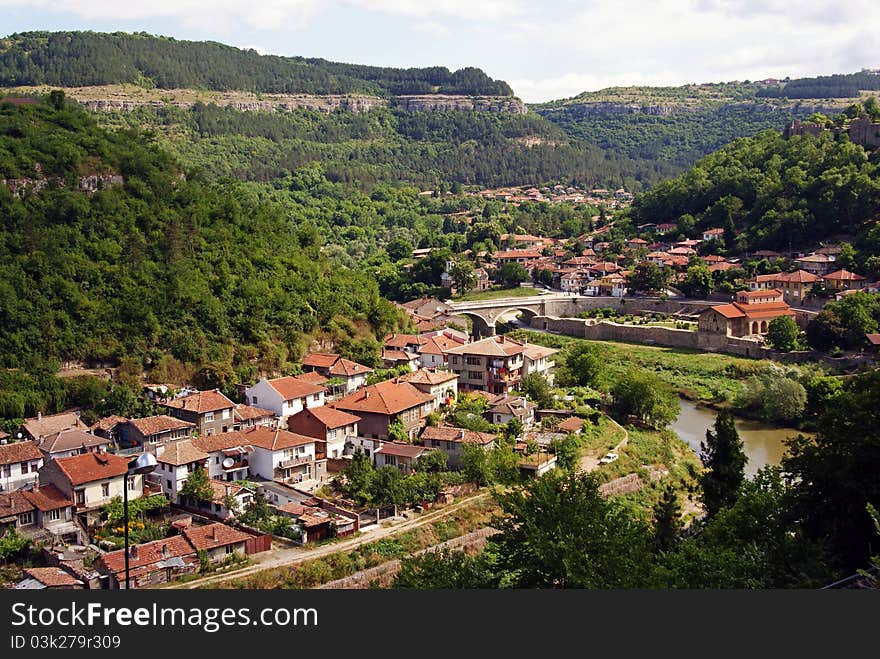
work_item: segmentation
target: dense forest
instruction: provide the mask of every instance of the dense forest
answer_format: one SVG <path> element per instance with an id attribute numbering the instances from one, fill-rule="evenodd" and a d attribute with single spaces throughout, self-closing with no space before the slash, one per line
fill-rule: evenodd
<path id="1" fill-rule="evenodd" d="M 701 160 L 685 174 L 660 184 L 649 192 L 636 198 L 631 213 L 633 225 L 648 222 L 678 222 L 680 231 L 691 236 L 706 228 L 730 226 L 738 235 L 736 247 L 744 249 L 783 249 L 814 246 L 819 241 L 842 235 L 854 236 L 857 246 L 872 238 L 880 209 L 880 150 L 867 152 L 843 135 L 837 137 L 830 131 L 817 137 L 806 135 L 787 139 L 775 131 L 766 131 L 754 137 L 739 139 Z M 873 246 L 864 245 L 866 250 L 879 255 Z"/>
<path id="2" fill-rule="evenodd" d="M 451 94 L 512 96 L 513 92 L 506 82 L 492 79 L 479 69 L 470 67 L 451 72 L 444 67 L 398 69 L 339 63 L 313 58 L 268 56 L 214 42 L 189 42 L 142 33 L 52 32 L 30 32 L 11 35 L 0 40 L 0 86 L 45 85 L 74 87 L 126 83 L 165 89 L 185 88 L 263 92 L 323 94 L 370 94 L 379 95 L 444 93 Z"/>
<path id="3" fill-rule="evenodd" d="M 321 235 L 314 225 L 288 213 L 239 182 L 211 183 L 196 173 L 185 173 L 169 154 L 135 131 L 106 131 L 97 126 L 94 118 L 56 94 L 50 103 L 19 106 L 0 104 L 0 178 L 44 180 L 46 187 L 39 191 L 0 187 L 0 347 L 2 366 L 37 372 L 65 360 L 118 362 L 129 358 L 141 366 L 177 363 L 201 369 L 205 384 L 252 377 L 258 368 L 279 369 L 303 352 L 310 333 L 337 331 L 338 337 L 351 343 L 396 327 L 401 318 L 392 305 L 380 297 L 373 277 L 348 269 L 321 254 Z M 118 174 L 125 180 L 90 194 L 78 189 L 79 177 L 95 173 Z"/>
<path id="4" fill-rule="evenodd" d="M 858 73 L 802 78 L 787 81 L 781 87 L 768 87 L 758 91 L 756 96 L 767 98 L 813 99 L 846 98 L 858 98 L 861 91 L 873 91 L 880 90 L 880 72 L 868 71 L 862 71 Z"/>
<path id="5" fill-rule="evenodd" d="M 409 112 L 398 109 L 381 108 L 363 113 L 336 111 L 328 114 L 307 110 L 264 112 L 244 112 L 209 104 L 197 104 L 190 109 L 142 107 L 131 113 L 101 114 L 99 120 L 115 127 L 150 127 L 186 166 L 198 167 L 213 177 L 226 177 L 265 182 L 285 177 L 298 168 L 319 161 L 331 181 L 353 184 L 367 191 L 379 183 L 405 183 L 435 189 L 442 184 L 493 186 L 556 183 L 641 190 L 673 173 L 669 165 L 628 158 L 567 137 L 561 130 L 535 114 L 446 111 Z"/>

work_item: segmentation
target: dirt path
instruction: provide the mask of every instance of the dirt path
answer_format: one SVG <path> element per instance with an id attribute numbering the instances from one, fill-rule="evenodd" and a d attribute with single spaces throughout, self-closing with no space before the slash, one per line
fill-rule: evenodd
<path id="1" fill-rule="evenodd" d="M 601 457 L 605 455 L 608 451 L 603 452 L 602 454 L 600 450 L 601 455 L 597 454 L 593 455 L 586 455 L 581 458 L 579 462 L 578 471 L 582 473 L 590 472 L 598 468 Z M 614 425 L 618 427 L 623 433 L 623 438 L 611 451 L 617 452 L 628 443 L 629 435 L 626 429 L 609 416 L 605 417 Z"/>
<path id="2" fill-rule="evenodd" d="M 254 574 L 268 569 L 294 565 L 301 562 L 357 548 L 362 545 L 431 523 L 490 495 L 490 491 L 484 491 L 446 506 L 394 524 L 387 527 L 376 525 L 356 536 L 345 540 L 316 547 L 296 547 L 274 550 L 253 556 L 255 563 L 242 569 L 220 575 L 210 575 L 191 581 L 170 584 L 167 588 L 186 589 L 195 589 L 209 585 L 214 585 Z"/>

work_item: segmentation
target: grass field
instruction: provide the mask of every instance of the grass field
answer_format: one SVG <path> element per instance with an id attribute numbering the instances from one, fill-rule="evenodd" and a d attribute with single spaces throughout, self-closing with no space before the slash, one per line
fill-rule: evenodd
<path id="1" fill-rule="evenodd" d="M 470 293 L 464 296 L 453 298 L 456 302 L 489 300 L 501 298 L 528 297 L 540 295 L 540 289 L 529 287 L 517 287 L 519 288 L 501 289 L 495 289 Z"/>

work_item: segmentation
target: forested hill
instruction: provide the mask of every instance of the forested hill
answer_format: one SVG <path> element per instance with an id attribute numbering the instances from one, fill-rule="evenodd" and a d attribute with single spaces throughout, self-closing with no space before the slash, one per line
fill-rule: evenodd
<path id="1" fill-rule="evenodd" d="M 880 69 L 875 69 L 849 74 L 838 74 L 790 80 L 759 90 L 756 96 L 767 98 L 809 99 L 822 99 L 858 97 L 862 91 L 880 91 Z"/>
<path id="2" fill-rule="evenodd" d="M 338 338 L 355 341 L 396 327 L 398 315 L 392 305 L 379 297 L 377 284 L 371 277 L 333 264 L 323 257 L 314 227 L 257 198 L 240 183 L 213 184 L 183 173 L 173 158 L 133 130 L 107 132 L 87 113 L 56 94 L 50 103 L 16 105 L 0 103 L 0 313 L 0 367 L 57 368 L 58 360 L 134 360 L 137 374 L 143 366 L 186 365 L 202 385 L 221 386 L 253 378 L 257 368 L 275 369 L 295 360 L 305 347 L 309 334 L 331 327 L 344 328 Z M 34 411 L 24 403 L 0 399 L 1 416 L 13 417 Z M 83 176 L 117 176 L 96 192 L 80 190 Z"/>
<path id="3" fill-rule="evenodd" d="M 0 40 L 0 86 L 25 86 L 46 85 L 73 87 L 129 83 L 164 89 L 192 88 L 224 91 L 229 90 L 274 93 L 399 95 L 406 94 L 451 94 L 512 96 L 513 92 L 506 82 L 492 79 L 479 69 L 470 67 L 453 72 L 444 67 L 416 68 L 389 68 L 331 62 L 321 59 L 265 55 L 214 42 L 191 42 L 141 33 L 51 32 L 30 32 L 11 35 Z"/>
<path id="4" fill-rule="evenodd" d="M 880 148 L 866 153 L 864 148 L 829 130 L 819 136 L 801 135 L 787 139 L 777 131 L 765 131 L 752 138 L 743 138 L 702 159 L 685 174 L 660 184 L 649 192 L 637 197 L 631 211 L 633 224 L 670 222 L 679 224 L 679 232 L 692 236 L 707 228 L 729 228 L 738 236 L 737 246 L 745 250 L 764 249 L 783 251 L 813 246 L 823 240 L 843 236 L 850 238 L 864 255 L 880 255 Z"/>

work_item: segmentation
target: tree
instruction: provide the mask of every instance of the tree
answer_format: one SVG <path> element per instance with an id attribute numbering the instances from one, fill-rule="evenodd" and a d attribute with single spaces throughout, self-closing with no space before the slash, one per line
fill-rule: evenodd
<path id="1" fill-rule="evenodd" d="M 641 261 L 634 269 L 628 280 L 628 289 L 631 293 L 642 292 L 652 293 L 657 292 L 664 291 L 667 286 L 669 278 L 669 274 L 667 270 L 652 262 L 646 261 Z"/>
<path id="2" fill-rule="evenodd" d="M 595 386 L 604 366 L 604 362 L 597 347 L 585 342 L 578 342 L 569 351 L 565 362 L 567 375 L 577 386 Z"/>
<path id="3" fill-rule="evenodd" d="M 410 443 L 410 438 L 406 426 L 400 417 L 395 417 L 388 425 L 388 437 L 390 441 L 405 443 Z"/>
<path id="4" fill-rule="evenodd" d="M 612 412 L 624 422 L 629 415 L 634 415 L 655 428 L 662 428 L 668 425 L 678 417 L 680 410 L 680 405 L 677 397 L 668 385 L 651 373 L 633 369 L 624 374 L 611 390 L 613 400 Z"/>
<path id="5" fill-rule="evenodd" d="M 372 499 L 372 484 L 376 471 L 369 459 L 361 449 L 357 448 L 353 454 L 351 462 L 343 472 L 345 482 L 343 489 L 345 495 L 361 504 L 369 503 Z"/>
<path id="6" fill-rule="evenodd" d="M 797 350 L 800 346 L 800 339 L 801 331 L 794 319 L 789 316 L 780 316 L 769 322 L 766 338 L 767 343 L 774 349 L 786 352 Z"/>
<path id="7" fill-rule="evenodd" d="M 544 376 L 536 372 L 528 374 L 522 378 L 518 389 L 525 395 L 537 404 L 539 408 L 545 409 L 549 409 L 553 407 L 554 401 L 552 390 L 548 381 Z"/>
<path id="8" fill-rule="evenodd" d="M 261 491 L 258 490 L 246 505 L 240 516 L 242 522 L 258 527 L 263 523 L 267 522 L 272 517 L 272 511 L 265 496 Z"/>
<path id="9" fill-rule="evenodd" d="M 653 547 L 655 552 L 667 552 L 673 550 L 679 542 L 682 529 L 681 512 L 681 507 L 674 487 L 668 485 L 664 490 L 662 497 L 653 507 Z"/>
<path id="10" fill-rule="evenodd" d="M 462 551 L 443 549 L 429 551 L 415 556 L 401 558 L 400 569 L 394 579 L 393 589 L 465 589 L 488 588 L 495 586 L 493 573 L 488 565 L 486 555 L 472 557 Z"/>
<path id="11" fill-rule="evenodd" d="M 580 442 L 577 435 L 569 434 L 563 439 L 554 439 L 550 442 L 549 451 L 555 455 L 557 460 L 556 465 L 558 469 L 568 472 L 573 472 L 577 466 L 580 455 Z"/>
<path id="12" fill-rule="evenodd" d="M 506 262 L 494 271 L 493 276 L 493 280 L 504 288 L 514 288 L 529 278 L 529 273 L 524 267 L 517 263 L 513 262 Z"/>
<path id="13" fill-rule="evenodd" d="M 685 279 L 680 283 L 679 287 L 684 294 L 689 297 L 693 297 L 704 298 L 713 290 L 714 284 L 712 273 L 705 261 L 689 266 L 686 272 Z"/>
<path id="14" fill-rule="evenodd" d="M 474 287 L 476 280 L 473 264 L 469 261 L 460 258 L 452 261 L 449 273 L 456 291 L 457 295 L 464 295 Z"/>
<path id="15" fill-rule="evenodd" d="M 391 262 L 396 262 L 404 259 L 408 259 L 412 257 L 413 249 L 412 243 L 403 238 L 397 237 L 386 244 L 385 249 Z"/>
<path id="16" fill-rule="evenodd" d="M 463 445 L 462 466 L 465 478 L 469 481 L 476 483 L 481 486 L 487 485 L 493 482 L 493 477 L 489 463 L 489 458 L 488 451 L 478 444 L 474 443 L 467 443 Z"/>
<path id="17" fill-rule="evenodd" d="M 186 480 L 180 491 L 180 495 L 198 502 L 210 502 L 213 498 L 213 492 L 207 470 L 202 467 L 198 467 L 188 475 Z"/>
<path id="18" fill-rule="evenodd" d="M 427 452 L 418 458 L 413 466 L 415 470 L 429 473 L 433 473 L 447 471 L 448 455 L 444 451 L 438 450 L 432 450 Z"/>
<path id="19" fill-rule="evenodd" d="M 647 529 L 616 502 L 600 496 L 595 476 L 591 474 L 567 474 L 554 470 L 523 485 L 495 495 L 504 514 L 496 525 L 500 532 L 489 541 L 503 585 L 518 588 L 632 588 L 643 584 L 650 564 Z"/>
<path id="20" fill-rule="evenodd" d="M 701 442 L 701 450 L 700 457 L 705 469 L 700 478 L 703 502 L 709 517 L 714 516 L 720 509 L 731 506 L 735 501 L 745 478 L 745 468 L 747 461 L 742 441 L 735 426 L 735 419 L 730 411 L 722 411 L 717 415 L 714 430 L 706 429 L 706 442 Z"/>

